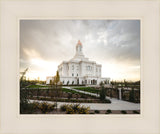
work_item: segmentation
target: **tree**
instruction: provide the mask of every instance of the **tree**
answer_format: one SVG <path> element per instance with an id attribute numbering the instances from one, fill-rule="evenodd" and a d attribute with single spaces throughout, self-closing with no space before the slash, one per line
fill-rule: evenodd
<path id="1" fill-rule="evenodd" d="M 100 84 L 101 88 L 100 93 L 100 100 L 103 101 L 106 99 L 106 88 L 105 90 L 104 85 L 102 81 Z"/>
<path id="2" fill-rule="evenodd" d="M 72 81 L 72 86 L 74 83 L 74 81 Z"/>
<path id="3" fill-rule="evenodd" d="M 49 84 L 52 85 L 52 80 L 50 80 Z"/>
<path id="4" fill-rule="evenodd" d="M 67 81 L 67 85 L 69 85 L 69 81 Z"/>
<path id="5" fill-rule="evenodd" d="M 60 83 L 60 78 L 58 70 L 56 73 L 56 76 L 54 76 L 54 81 L 53 81 L 55 85 L 58 85 L 59 81 Z"/>
<path id="6" fill-rule="evenodd" d="M 133 87 L 129 94 L 129 101 L 134 102 L 135 102 L 135 96 L 134 89 Z"/>
<path id="7" fill-rule="evenodd" d="M 62 83 L 60 82 L 60 78 L 58 70 L 56 73 L 56 76 L 54 76 L 53 85 L 54 90 L 55 88 L 56 96 L 56 111 L 57 109 L 57 100 L 61 93 L 61 89 Z"/>
<path id="8" fill-rule="evenodd" d="M 26 82 L 25 75 L 28 70 L 28 67 L 27 70 L 26 68 L 24 72 L 21 72 L 20 83 L 20 113 L 23 113 L 27 107 L 28 105 L 28 93 L 26 89 L 25 90 Z"/>

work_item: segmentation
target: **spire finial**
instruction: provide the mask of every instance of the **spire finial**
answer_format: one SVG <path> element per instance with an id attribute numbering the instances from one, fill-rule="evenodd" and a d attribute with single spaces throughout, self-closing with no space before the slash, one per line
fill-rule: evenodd
<path id="1" fill-rule="evenodd" d="M 80 41 L 79 39 L 77 44 L 82 45 L 82 43 Z"/>

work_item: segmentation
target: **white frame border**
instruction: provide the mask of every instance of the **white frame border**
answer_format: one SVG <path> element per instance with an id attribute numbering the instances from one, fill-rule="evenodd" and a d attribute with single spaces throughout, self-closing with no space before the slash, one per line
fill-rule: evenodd
<path id="1" fill-rule="evenodd" d="M 0 133 L 111 133 L 160 133 L 159 127 L 160 123 L 159 118 L 159 42 L 158 36 L 159 36 L 158 26 L 159 22 L 159 2 L 155 1 L 116 1 L 45 1 L 1 1 L 1 6 L 1 78 L 0 117 Z M 141 104 L 141 115 L 102 115 L 87 115 L 89 116 L 79 115 L 32 115 L 20 116 L 18 115 L 17 100 L 17 95 L 13 87 L 16 89 L 19 85 L 19 51 L 18 30 L 17 22 L 20 19 L 25 19 L 27 18 L 38 19 L 42 18 L 47 19 L 109 19 L 132 19 L 136 18 L 141 19 L 141 36 L 141 58 L 141 89 L 146 89 L 141 92 L 142 103 Z M 155 97 L 147 97 L 152 93 Z M 152 92 L 148 89 L 152 87 Z M 99 10 L 100 8 L 104 13 Z M 149 25 L 154 24 L 152 27 Z M 147 32 L 151 32 L 151 35 Z"/>

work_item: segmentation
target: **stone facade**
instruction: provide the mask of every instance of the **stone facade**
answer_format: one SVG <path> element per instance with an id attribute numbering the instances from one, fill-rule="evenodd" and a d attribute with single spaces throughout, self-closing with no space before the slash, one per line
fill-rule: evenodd
<path id="1" fill-rule="evenodd" d="M 87 58 L 84 55 L 82 49 L 83 51 L 83 47 L 81 42 L 79 40 L 76 46 L 76 53 L 74 57 L 71 60 L 67 61 L 63 61 L 58 67 L 58 69 L 60 77 L 61 82 L 65 85 L 83 85 L 81 84 L 90 85 L 96 85 L 100 83 L 102 81 L 106 83 L 109 83 L 110 78 L 101 78 L 101 65 L 96 63 L 95 61 L 91 61 Z M 53 77 L 48 77 L 46 82 L 48 83 L 52 78 Z"/>

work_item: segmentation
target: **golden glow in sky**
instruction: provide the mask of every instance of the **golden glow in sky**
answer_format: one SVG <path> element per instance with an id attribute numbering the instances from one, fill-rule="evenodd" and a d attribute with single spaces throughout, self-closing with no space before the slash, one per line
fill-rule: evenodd
<path id="1" fill-rule="evenodd" d="M 20 23 L 20 72 L 23 72 L 26 68 L 30 68 L 26 74 L 27 79 L 35 79 L 46 80 L 46 76 L 54 76 L 58 68 L 58 65 L 65 61 L 69 61 L 75 54 L 75 49 L 77 41 L 81 40 L 83 47 L 83 51 L 84 55 L 92 61 L 96 61 L 97 63 L 102 65 L 102 77 L 108 77 L 112 80 L 130 80 L 135 81 L 140 80 L 140 20 L 21 20 Z"/>

